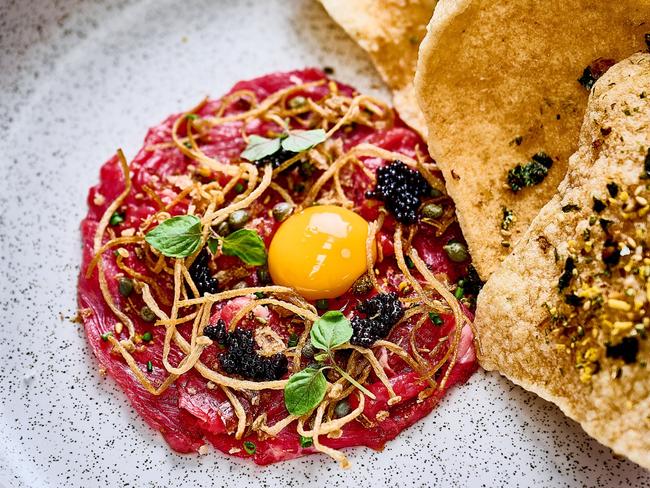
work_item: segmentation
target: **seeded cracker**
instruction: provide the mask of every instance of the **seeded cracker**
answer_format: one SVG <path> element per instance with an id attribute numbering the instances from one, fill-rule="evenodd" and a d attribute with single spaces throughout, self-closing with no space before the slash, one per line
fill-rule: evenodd
<path id="1" fill-rule="evenodd" d="M 589 92 L 588 85 L 609 63 L 597 59 L 619 61 L 638 51 L 647 49 L 644 36 L 650 29 L 650 0 L 603 1 L 599 0 L 544 1 L 514 0 L 441 0 L 437 5 L 421 47 L 415 83 L 419 104 L 427 123 L 429 151 L 444 173 L 448 192 L 455 201 L 459 220 L 480 276 L 485 280 L 510 251 L 540 209 L 551 197 L 565 174 L 568 159 L 575 150 Z M 504 206 L 515 218 L 505 236 L 501 231 Z M 584 70 L 591 65 L 589 81 L 584 80 Z M 540 152 L 552 159 L 552 165 L 539 156 Z M 508 181 L 509 173 L 516 177 Z"/>
<path id="2" fill-rule="evenodd" d="M 637 54 L 611 68 L 593 88 L 580 138 L 580 149 L 569 159 L 569 170 L 557 193 L 538 215 L 511 254 L 486 283 L 478 301 L 476 323 L 482 342 L 481 362 L 486 369 L 499 371 L 516 383 L 557 404 L 567 415 L 581 423 L 586 432 L 615 451 L 646 467 L 650 468 L 650 324 L 650 250 L 648 188 L 650 173 L 650 54 Z"/>

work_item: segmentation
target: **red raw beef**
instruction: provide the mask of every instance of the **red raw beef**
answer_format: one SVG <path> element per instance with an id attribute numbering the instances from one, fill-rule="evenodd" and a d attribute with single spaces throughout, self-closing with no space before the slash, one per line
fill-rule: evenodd
<path id="1" fill-rule="evenodd" d="M 89 190 L 88 213 L 81 225 L 83 260 L 78 286 L 78 302 L 89 344 L 102 366 L 125 393 L 136 410 L 149 425 L 160 432 L 171 447 L 178 452 L 195 452 L 208 441 L 221 451 L 240 457 L 249 457 L 259 464 L 267 464 L 314 453 L 313 447 L 302 448 L 293 424 L 283 430 L 277 437 L 260 440 L 255 434 L 237 441 L 233 435 L 238 422 L 230 402 L 218 386 L 210 384 L 194 370 L 187 372 L 159 396 L 152 395 L 143 388 L 120 355 L 111 352 L 111 344 L 101 339 L 102 334 L 113 330 L 117 321 L 102 297 L 96 271 L 86 279 L 86 269 L 93 256 L 93 239 L 98 222 L 109 205 L 124 190 L 124 179 L 116 158 L 111 158 L 101 169 L 99 184 Z M 427 385 L 396 356 L 387 354 L 389 378 L 396 392 L 404 398 L 400 404 L 388 406 L 386 388 L 376 379 L 367 387 L 377 395 L 377 400 L 366 402 L 365 414 L 371 420 L 382 410 L 390 411 L 390 417 L 369 428 L 354 420 L 345 426 L 341 436 L 335 439 L 321 438 L 323 444 L 336 448 L 364 445 L 374 449 L 381 449 L 387 441 L 431 411 L 448 388 L 465 381 L 477 368 L 470 329 L 465 326 L 456 364 L 445 387 L 420 402 L 417 396 Z M 120 209 L 126 220 L 115 229 L 137 228 L 141 221 L 157 211 L 156 203 L 145 190 L 154 190 L 164 203 L 171 201 L 178 193 L 168 188 L 159 188 L 168 175 L 185 175 L 191 161 L 169 144 L 172 125 L 179 115 L 172 115 L 164 122 L 148 131 L 143 147 L 130 164 L 133 188 Z M 426 147 L 418 135 L 408 128 L 397 117 L 393 128 L 375 131 L 361 126 L 339 136 L 344 138 L 346 149 L 365 141 L 415 158 L 417 148 L 426 153 Z M 433 273 L 445 275 L 451 284 L 467 273 L 466 265 L 452 263 L 441 248 L 451 239 L 463 240 L 459 228 L 454 224 L 439 238 L 425 225 L 414 241 L 414 245 Z M 155 384 L 160 384 L 167 375 L 162 363 L 163 331 L 133 315 L 137 333 L 152 332 L 153 340 L 132 354 L 144 373 Z M 230 91 L 250 90 L 261 100 L 278 90 L 297 84 L 327 79 L 319 69 L 274 74 L 239 83 Z M 237 162 L 245 144 L 241 135 L 241 121 L 218 125 L 211 130 L 209 141 L 201 146 L 205 153 L 222 161 Z M 265 411 L 269 425 L 287 416 L 281 391 L 265 391 L 240 398 L 249 419 Z M 103 264 L 111 293 L 118 306 L 125 307 L 128 303 L 118 292 L 115 277 L 121 273 L 111 252 L 103 254 Z M 418 333 L 419 344 L 433 344 L 453 329 L 453 317 L 444 317 L 443 326 L 422 326 Z M 368 219 L 376 217 L 376 203 L 364 199 L 367 182 L 358 177 L 359 189 L 352 194 L 359 213 Z M 386 256 L 393 255 L 391 218 L 378 238 Z M 220 316 L 232 316 L 246 300 L 215 305 L 213 320 Z M 255 224 L 268 245 L 277 226 L 273 219 L 261 219 Z M 347 295 L 331 302 L 331 309 L 345 307 L 346 313 L 353 310 L 357 298 Z M 327 85 L 306 88 L 300 95 L 317 100 L 328 93 Z M 263 133 L 274 125 L 270 122 L 256 121 L 246 126 L 249 133 Z M 201 116 L 212 115 L 220 106 L 222 100 L 211 100 L 198 111 Z M 407 338 L 412 323 L 406 323 L 392 330 L 390 339 Z M 273 313 L 269 324 L 286 339 L 289 335 L 281 319 Z M 149 272 L 133 253 L 124 262 L 144 274 Z M 200 360 L 209 365 L 215 364 L 216 346 L 209 346 Z M 379 270 L 394 286 L 395 265 L 385 265 Z M 249 107 L 242 99 L 226 109 L 226 114 L 241 112 Z M 182 357 L 181 352 L 173 346 L 169 359 L 172 364 L 178 364 Z M 252 456 L 242 448 L 244 441 L 255 441 L 256 451 Z M 171 283 L 160 282 L 160 293 L 171 297 Z M 338 83 L 339 90 L 350 97 L 356 92 L 350 87 Z M 365 163 L 372 169 L 383 163 L 375 158 L 366 158 Z M 187 208 L 183 203 L 174 208 L 174 214 L 183 214 Z M 256 276 L 254 272 L 245 281 L 250 285 L 258 285 Z M 177 328 L 185 336 L 189 338 L 188 323 Z M 219 267 L 230 264 L 225 256 Z M 154 370 L 146 371 L 149 360 Z"/>

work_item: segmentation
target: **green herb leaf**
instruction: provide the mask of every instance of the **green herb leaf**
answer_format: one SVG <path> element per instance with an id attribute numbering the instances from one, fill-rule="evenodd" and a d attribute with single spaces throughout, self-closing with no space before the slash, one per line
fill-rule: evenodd
<path id="1" fill-rule="evenodd" d="M 319 362 L 323 362 L 327 360 L 328 356 L 329 357 L 327 353 L 321 353 L 314 356 L 314 359 Z"/>
<path id="2" fill-rule="evenodd" d="M 256 444 L 250 441 L 245 441 L 243 444 L 244 450 L 250 455 L 252 455 L 256 453 Z"/>
<path id="3" fill-rule="evenodd" d="M 315 321 L 310 332 L 311 342 L 314 347 L 328 351 L 350 340 L 353 334 L 353 330 L 350 321 L 339 311 L 328 311 Z"/>
<path id="4" fill-rule="evenodd" d="M 300 446 L 303 448 L 307 448 L 312 446 L 313 444 L 313 439 L 310 437 L 300 436 Z"/>
<path id="5" fill-rule="evenodd" d="M 284 390 L 284 395 L 285 405 L 289 413 L 294 415 L 301 416 L 311 412 L 324 398 L 327 388 L 327 381 L 321 369 L 309 367 L 290 377 Z"/>
<path id="6" fill-rule="evenodd" d="M 114 226 L 115 226 L 125 221 L 123 216 L 117 212 L 114 213 L 113 213 L 109 221 L 109 225 Z"/>
<path id="7" fill-rule="evenodd" d="M 207 244 L 208 248 L 213 255 L 217 254 L 219 244 L 219 240 L 216 238 L 212 237 L 208 239 Z"/>
<path id="8" fill-rule="evenodd" d="M 281 147 L 285 150 L 297 153 L 305 151 L 326 140 L 326 132 L 322 129 L 316 129 L 312 130 L 291 131 L 288 136 L 281 141 Z"/>
<path id="9" fill-rule="evenodd" d="M 200 219 L 192 215 L 184 215 L 170 218 L 164 221 L 145 235 L 145 239 L 147 243 L 167 257 L 180 258 L 189 256 L 197 250 L 201 242 L 202 232 Z"/>
<path id="10" fill-rule="evenodd" d="M 262 239 L 256 231 L 245 229 L 240 229 L 222 238 L 222 252 L 226 255 L 239 257 L 244 262 L 250 265 L 259 266 L 265 264 L 267 259 L 266 249 Z"/>
<path id="11" fill-rule="evenodd" d="M 429 314 L 428 315 L 431 321 L 434 325 L 439 326 L 443 324 L 443 320 L 438 313 L 434 312 L 429 312 Z"/>
<path id="12" fill-rule="evenodd" d="M 257 161 L 278 151 L 281 146 L 281 138 L 270 139 L 256 135 L 250 135 L 249 142 L 245 150 L 241 153 L 241 157 L 249 161 Z"/>

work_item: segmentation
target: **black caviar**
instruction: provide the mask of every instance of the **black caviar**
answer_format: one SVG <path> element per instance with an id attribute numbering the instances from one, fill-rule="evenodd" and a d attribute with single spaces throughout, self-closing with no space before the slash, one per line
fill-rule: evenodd
<path id="1" fill-rule="evenodd" d="M 218 292 L 218 280 L 211 275 L 208 265 L 209 259 L 209 255 L 207 251 L 203 249 L 189 268 L 189 273 L 201 296 L 207 293 L 213 294 Z"/>
<path id="2" fill-rule="evenodd" d="M 269 356 L 260 356 L 255 349 L 255 343 L 252 330 L 238 328 L 231 332 L 227 332 L 224 321 L 220 319 L 216 324 L 205 327 L 203 334 L 212 340 L 224 346 L 226 350 L 218 355 L 218 359 L 221 369 L 228 374 L 234 374 L 253 381 L 271 381 L 281 379 L 288 371 L 288 361 L 285 355 L 280 353 Z"/>
<path id="3" fill-rule="evenodd" d="M 363 318 L 355 314 L 351 319 L 351 323 L 353 330 L 353 335 L 349 343 L 365 347 L 369 347 L 376 341 L 386 337 L 392 328 L 404 315 L 404 311 L 396 293 L 392 292 L 386 294 L 382 293 L 378 294 L 371 298 L 360 303 L 356 309 L 367 317 Z"/>
<path id="4" fill-rule="evenodd" d="M 263 167 L 270 163 L 273 169 L 277 168 L 285 162 L 295 156 L 297 153 L 288 150 L 280 149 L 274 153 L 264 157 L 254 162 L 259 167 Z"/>
<path id="5" fill-rule="evenodd" d="M 387 210 L 392 213 L 397 221 L 406 225 L 415 223 L 417 219 L 417 212 L 421 202 L 421 198 L 429 193 L 431 189 L 424 177 L 417 171 L 410 168 L 398 159 L 391 163 L 378 169 L 376 173 L 377 181 L 374 190 L 366 192 L 366 198 L 382 200 Z"/>

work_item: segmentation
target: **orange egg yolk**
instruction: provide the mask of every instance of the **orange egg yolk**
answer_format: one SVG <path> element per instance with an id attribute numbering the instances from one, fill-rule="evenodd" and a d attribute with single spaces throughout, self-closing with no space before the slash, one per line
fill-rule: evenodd
<path id="1" fill-rule="evenodd" d="M 269 270 L 274 283 L 293 288 L 304 297 L 310 300 L 338 297 L 345 293 L 367 269 L 366 254 L 366 244 L 368 229 L 368 224 L 362 217 L 350 210 L 332 205 L 312 206 L 289 217 L 278 229 L 271 242 L 268 255 Z M 372 250 L 374 259 L 375 248 L 373 244 Z"/>

